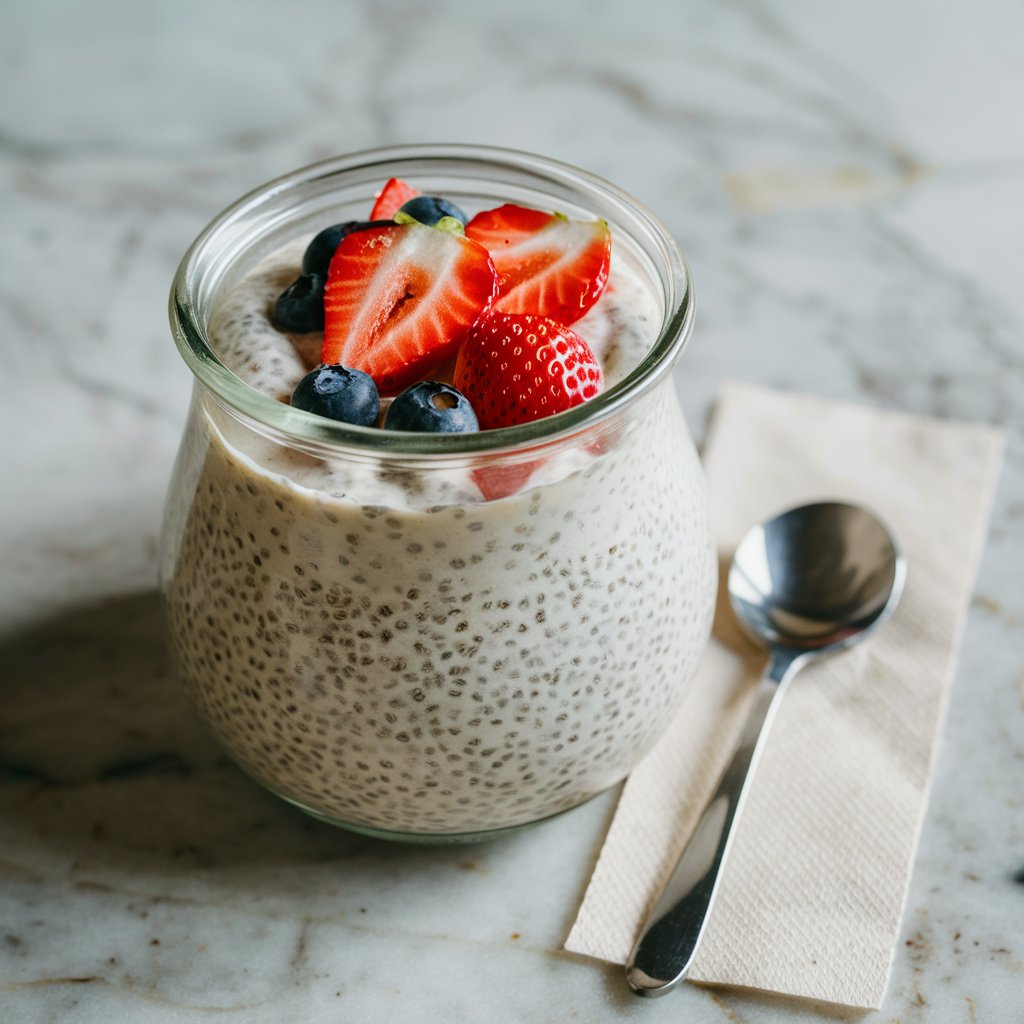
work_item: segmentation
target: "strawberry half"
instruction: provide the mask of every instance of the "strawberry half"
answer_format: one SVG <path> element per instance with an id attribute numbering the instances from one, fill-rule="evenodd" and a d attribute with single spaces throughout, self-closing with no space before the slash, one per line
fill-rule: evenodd
<path id="1" fill-rule="evenodd" d="M 560 215 L 509 204 L 477 214 L 466 226 L 466 236 L 480 243 L 490 252 L 498 275 L 498 295 L 493 308 L 510 313 L 531 313 L 552 318 L 569 325 L 585 314 L 602 294 L 608 278 L 611 249 L 610 229 L 605 221 L 572 221 Z"/>
<path id="2" fill-rule="evenodd" d="M 481 429 L 499 428 L 531 421 L 567 410 L 599 394 L 603 387 L 603 376 L 600 364 L 585 341 L 567 327 L 549 318 L 530 314 L 514 314 L 491 310 L 477 322 L 459 351 L 453 382 L 473 404 Z"/>
<path id="3" fill-rule="evenodd" d="M 420 195 L 417 190 L 400 179 L 391 178 L 386 183 L 380 193 L 377 194 L 376 201 L 371 211 L 370 220 L 391 220 L 403 204 L 409 200 Z"/>
<path id="4" fill-rule="evenodd" d="M 470 475 L 485 501 L 497 500 L 517 493 L 526 483 L 535 470 L 542 465 L 544 459 L 517 464 L 485 466 L 471 471 Z"/>
<path id="5" fill-rule="evenodd" d="M 413 223 L 373 228 L 347 235 L 338 246 L 330 265 L 324 297 L 325 325 L 321 360 L 327 365 L 340 364 L 369 373 L 382 395 L 395 394 L 453 355 L 492 298 L 497 278 L 486 249 L 458 235 Z"/>

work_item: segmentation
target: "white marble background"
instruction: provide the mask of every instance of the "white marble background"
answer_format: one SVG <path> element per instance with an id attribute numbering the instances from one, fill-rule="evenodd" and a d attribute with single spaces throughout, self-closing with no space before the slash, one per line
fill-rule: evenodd
<path id="1" fill-rule="evenodd" d="M 1024 231 L 1024 8 L 1013 0 L 946 2 L 516 2 L 145 3 L 44 0 L 0 11 L 0 351 L 6 369 L 0 443 L 0 1020 L 6 1022 L 563 1021 L 779 1022 L 821 1020 L 825 1008 L 693 986 L 653 1004 L 628 996 L 617 970 L 559 952 L 610 816 L 614 795 L 507 842 L 455 849 L 406 849 L 347 836 L 306 820 L 262 794 L 216 753 L 167 676 L 153 587 L 159 511 L 190 388 L 166 329 L 166 294 L 179 256 L 204 222 L 241 192 L 290 168 L 333 153 L 395 142 L 468 141 L 536 150 L 589 168 L 623 185 L 657 211 L 686 248 L 698 286 L 699 330 L 677 373 L 684 405 L 699 436 L 720 381 L 731 377 L 1007 427 L 1010 444 L 886 1006 L 870 1021 L 1020 1023 L 1024 1017 L 1024 319 L 1021 247 Z"/>

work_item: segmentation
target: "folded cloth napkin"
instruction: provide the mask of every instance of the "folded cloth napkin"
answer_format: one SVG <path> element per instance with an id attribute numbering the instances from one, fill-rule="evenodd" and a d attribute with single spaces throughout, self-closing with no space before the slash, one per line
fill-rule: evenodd
<path id="1" fill-rule="evenodd" d="M 908 563 L 903 599 L 887 625 L 852 649 L 808 666 L 795 677 L 776 718 L 740 819 L 712 913 L 689 975 L 693 981 L 750 987 L 862 1008 L 878 1008 L 884 995 L 977 564 L 983 545 L 1003 447 L 1001 433 L 985 426 L 960 424 L 736 384 L 723 388 L 703 456 L 723 575 L 740 538 L 752 524 L 794 504 L 817 499 L 845 500 L 871 508 L 895 530 Z M 697 678 L 667 733 L 629 777 L 565 949 L 623 963 L 732 751 L 765 657 L 739 631 L 721 596 L 713 639 Z"/>

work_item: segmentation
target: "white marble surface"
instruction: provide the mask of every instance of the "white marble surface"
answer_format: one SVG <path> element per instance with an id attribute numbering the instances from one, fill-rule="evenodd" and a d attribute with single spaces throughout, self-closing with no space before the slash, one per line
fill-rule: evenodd
<path id="1" fill-rule="evenodd" d="M 379 144 L 439 140 L 511 145 L 575 162 L 615 180 L 655 209 L 686 248 L 698 286 L 699 329 L 677 373 L 684 405 L 699 436 L 719 383 L 727 376 L 1006 427 L 1010 442 L 887 1000 L 872 1022 L 1024 1022 L 1024 314 L 1020 242 L 1024 235 L 1024 9 L 1013 0 L 961 4 L 860 2 L 485 3 L 92 3 L 9 4 L 0 15 L 0 307 L 6 380 L 0 445 L 0 1019 L 5 1022 L 564 1021 L 778 1022 L 822 1020 L 825 1008 L 692 986 L 652 1004 L 627 995 L 618 970 L 559 952 L 612 810 L 614 793 L 539 829 L 487 846 L 414 850 L 354 838 L 307 820 L 264 795 L 219 756 L 168 677 L 153 589 L 159 511 L 190 388 L 165 326 L 166 289 L 181 253 L 200 227 L 229 200 L 271 176 L 325 155 Z"/>

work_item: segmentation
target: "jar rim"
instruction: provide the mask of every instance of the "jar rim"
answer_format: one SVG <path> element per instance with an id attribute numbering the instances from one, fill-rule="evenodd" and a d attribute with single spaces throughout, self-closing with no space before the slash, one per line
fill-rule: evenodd
<path id="1" fill-rule="evenodd" d="M 692 334 L 694 311 L 692 282 L 684 256 L 666 228 L 645 206 L 610 182 L 569 164 L 514 149 L 472 145 L 444 144 L 440 145 L 406 145 L 365 150 L 312 163 L 257 187 L 218 214 L 201 232 L 183 256 L 172 283 L 168 309 L 172 333 L 181 356 L 197 380 L 236 413 L 287 440 L 386 456 L 449 457 L 512 451 L 573 436 L 629 407 L 668 375 Z M 539 183 L 574 191 L 582 203 L 600 210 L 617 210 L 643 237 L 645 255 L 656 258 L 666 306 L 661 331 L 644 358 L 624 379 L 596 397 L 569 410 L 524 424 L 472 433 L 440 434 L 412 433 L 345 424 L 295 409 L 256 389 L 229 370 L 213 349 L 197 300 L 197 290 L 207 268 L 230 238 L 238 248 L 243 225 L 273 200 L 310 184 L 386 165 L 388 177 L 401 177 L 396 168 L 407 164 L 409 176 L 425 161 L 478 165 L 480 171 L 499 168 L 527 174 Z"/>

